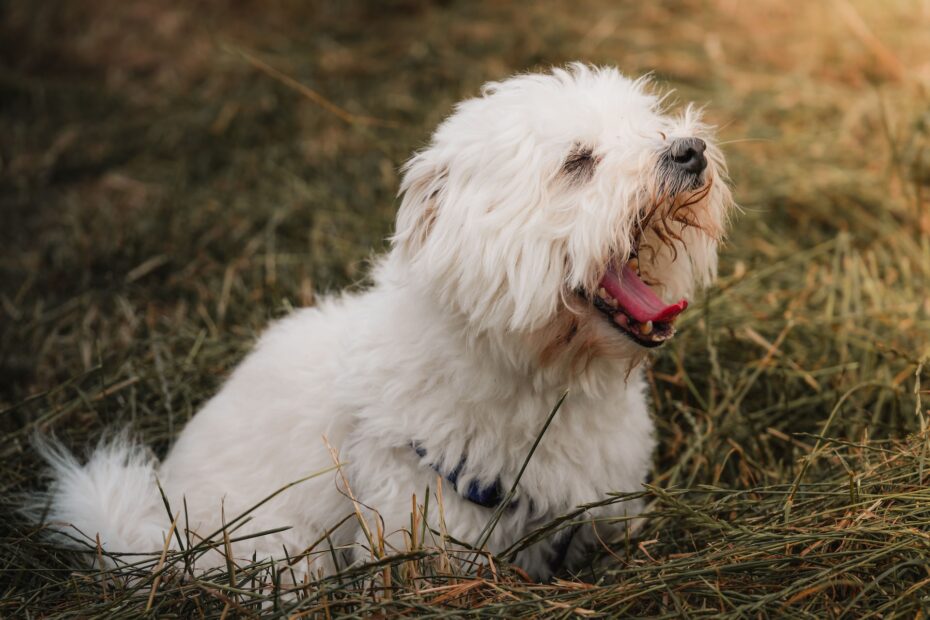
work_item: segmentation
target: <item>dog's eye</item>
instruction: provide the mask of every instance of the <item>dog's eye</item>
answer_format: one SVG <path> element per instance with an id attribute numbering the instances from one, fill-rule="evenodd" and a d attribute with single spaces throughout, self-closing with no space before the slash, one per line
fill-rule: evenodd
<path id="1" fill-rule="evenodd" d="M 592 177 L 599 159 L 593 154 L 593 150 L 590 146 L 577 145 L 569 154 L 562 166 L 562 173 L 572 181 L 582 182 L 586 181 Z"/>

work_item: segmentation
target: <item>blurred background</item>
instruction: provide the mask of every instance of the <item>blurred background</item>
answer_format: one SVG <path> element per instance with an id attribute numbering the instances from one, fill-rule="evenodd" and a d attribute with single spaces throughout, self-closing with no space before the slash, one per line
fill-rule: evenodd
<path id="1" fill-rule="evenodd" d="M 659 90 L 675 90 L 671 102 L 704 104 L 729 160 L 736 199 L 743 209 L 722 252 L 721 279 L 650 372 L 662 443 L 653 479 L 664 486 L 710 484 L 733 488 L 792 480 L 798 455 L 809 452 L 814 440 L 795 433 L 819 433 L 841 394 L 857 389 L 828 431 L 851 441 L 901 439 L 924 428 L 930 319 L 930 0 L 817 0 L 809 2 L 718 0 L 481 2 L 408 0 L 340 1 L 8 0 L 0 5 L 0 419 L 0 491 L 7 493 L 40 485 L 27 439 L 33 431 L 54 432 L 72 446 L 91 442 L 109 425 L 130 423 L 161 451 L 271 320 L 327 291 L 365 282 L 366 260 L 384 248 L 397 204 L 398 168 L 459 99 L 475 95 L 483 82 L 576 60 L 616 65 L 629 75 L 654 74 Z M 843 472 L 838 461 L 826 461 L 817 477 Z M 31 562 L 11 539 L 7 554 Z"/>

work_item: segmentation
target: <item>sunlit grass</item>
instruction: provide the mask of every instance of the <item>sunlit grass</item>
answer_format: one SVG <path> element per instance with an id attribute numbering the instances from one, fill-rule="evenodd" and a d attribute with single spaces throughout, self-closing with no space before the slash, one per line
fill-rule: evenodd
<path id="1" fill-rule="evenodd" d="M 14 1 L 4 6 L 0 49 L 0 186 L 4 219 L 0 232 L 0 473 L 4 515 L 0 522 L 0 616 L 84 616 L 359 615 L 666 616 L 917 617 L 930 605 L 930 495 L 927 485 L 930 366 L 930 8 L 926 2 L 740 2 L 733 0 L 633 3 L 453 3 L 205 5 L 106 2 L 80 6 Z M 408 549 L 306 584 L 281 567 L 259 562 L 198 574 L 196 553 L 237 544 L 235 530 L 128 564 L 114 556 L 118 569 L 90 567 L 14 515 L 20 493 L 44 485 L 28 439 L 34 431 L 52 432 L 79 450 L 94 443 L 106 427 L 129 425 L 162 453 L 268 322 L 332 289 L 363 284 L 367 260 L 390 231 L 399 166 L 456 101 L 490 78 L 576 59 L 615 64 L 634 75 L 652 70 L 660 87 L 676 88 L 675 99 L 705 103 L 729 158 L 737 199 L 743 207 L 721 256 L 721 280 L 683 319 L 680 335 L 661 351 L 649 375 L 661 447 L 644 496 L 651 514 L 632 540 L 607 541 L 586 570 L 548 584 L 530 584 L 503 556 L 484 563 L 449 550 L 413 513 Z M 528 540 L 583 518 L 579 511 L 551 524 Z M 287 80 L 294 80 L 342 111 L 337 113 Z M 243 58 L 242 51 L 275 69 L 270 72 Z M 389 124 L 352 122 L 368 116 Z"/>

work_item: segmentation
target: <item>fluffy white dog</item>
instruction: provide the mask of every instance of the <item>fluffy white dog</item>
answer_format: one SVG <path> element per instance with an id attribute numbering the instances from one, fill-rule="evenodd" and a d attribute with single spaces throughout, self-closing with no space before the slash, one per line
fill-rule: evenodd
<path id="1" fill-rule="evenodd" d="M 254 511 L 233 537 L 289 525 L 289 529 L 232 543 L 236 558 L 297 556 L 308 551 L 307 567 L 332 571 L 326 538 L 356 561 L 372 558 L 368 534 L 402 550 L 411 521 L 411 499 L 442 483 L 443 515 L 433 498 L 427 519 L 438 530 L 441 516 L 450 537 L 473 544 L 498 507 L 502 515 L 486 546 L 500 551 L 549 519 L 613 493 L 638 491 L 649 469 L 654 442 L 642 366 L 646 350 L 673 338 L 675 321 L 696 289 L 715 278 L 717 249 L 731 204 L 723 159 L 692 107 L 669 117 L 645 80 L 629 80 L 614 69 L 574 65 L 544 74 L 525 74 L 485 85 L 480 97 L 463 101 L 403 169 L 402 198 L 391 251 L 377 262 L 370 290 L 326 299 L 273 325 L 213 399 L 191 420 L 162 464 L 123 440 L 101 445 L 84 465 L 57 448 L 45 451 L 54 471 L 49 520 L 61 529 L 72 527 L 114 553 L 161 551 L 171 521 L 155 481 L 159 481 L 187 539 L 207 535 L 283 486 L 329 468 L 283 491 Z M 611 535 L 600 526 L 576 528 L 522 550 L 516 562 L 539 579 L 582 558 L 587 545 Z M 506 505 L 501 506 L 552 407 L 566 389 L 569 393 Z M 634 515 L 642 508 L 629 501 L 593 510 L 597 517 Z M 344 465 L 336 472 L 328 442 Z M 201 562 L 224 562 L 219 552 Z"/>

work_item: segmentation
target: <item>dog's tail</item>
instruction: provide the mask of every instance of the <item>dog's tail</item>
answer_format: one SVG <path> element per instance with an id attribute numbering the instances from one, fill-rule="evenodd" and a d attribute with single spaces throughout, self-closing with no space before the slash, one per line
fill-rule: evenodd
<path id="1" fill-rule="evenodd" d="M 78 547 L 95 547 L 99 544 L 108 554 L 129 552 L 142 554 L 160 551 L 165 543 L 165 534 L 170 528 L 170 519 L 156 481 L 157 460 L 145 449 L 132 441 L 124 434 L 100 442 L 84 466 L 56 440 L 36 438 L 32 441 L 36 449 L 50 467 L 53 480 L 48 491 L 35 498 L 28 510 L 31 520 L 45 523 L 66 545 Z"/>

